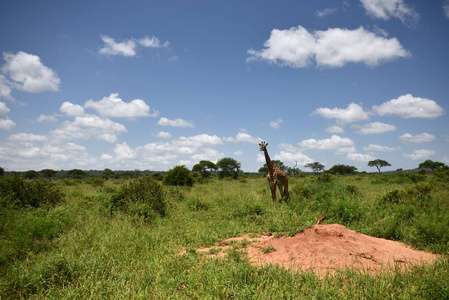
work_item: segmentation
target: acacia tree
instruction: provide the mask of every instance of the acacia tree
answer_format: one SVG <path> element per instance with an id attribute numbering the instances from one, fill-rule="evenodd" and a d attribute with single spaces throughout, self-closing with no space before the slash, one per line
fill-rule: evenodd
<path id="1" fill-rule="evenodd" d="M 232 158 L 223 158 L 218 161 L 216 165 L 218 169 L 219 170 L 218 175 L 220 179 L 227 177 L 231 177 L 235 179 L 237 179 L 240 171 L 241 165 L 242 164 L 238 162 Z"/>
<path id="2" fill-rule="evenodd" d="M 193 166 L 192 171 L 200 173 L 202 177 L 206 178 L 210 178 L 212 173 L 210 172 L 217 170 L 217 166 L 213 162 L 204 160 L 202 160 L 197 164 Z"/>
<path id="3" fill-rule="evenodd" d="M 375 159 L 377 160 L 370 161 L 368 162 L 368 166 L 371 167 L 376 167 L 380 175 L 381 171 L 379 170 L 383 167 L 390 166 L 392 165 L 387 162 L 387 161 L 379 159 Z"/>
<path id="4" fill-rule="evenodd" d="M 312 162 L 314 163 L 308 163 L 304 166 L 307 168 L 313 169 L 311 170 L 313 171 L 315 175 L 319 172 L 323 170 L 324 170 L 324 165 L 320 164 L 322 163 L 316 162 Z"/>
<path id="5" fill-rule="evenodd" d="M 57 172 L 57 171 L 50 169 L 44 169 L 40 171 L 41 176 L 45 178 L 51 178 L 55 176 L 56 176 Z"/>
<path id="6" fill-rule="evenodd" d="M 435 161 L 435 162 L 431 160 L 427 160 L 424 162 L 419 164 L 419 169 L 429 169 L 433 172 L 437 169 L 441 168 L 445 166 L 445 164 L 440 162 Z"/>
<path id="7" fill-rule="evenodd" d="M 339 165 L 335 165 L 328 170 L 328 172 L 336 174 L 344 175 L 345 174 L 354 174 L 357 169 L 356 167 L 347 165 L 337 164 Z"/>

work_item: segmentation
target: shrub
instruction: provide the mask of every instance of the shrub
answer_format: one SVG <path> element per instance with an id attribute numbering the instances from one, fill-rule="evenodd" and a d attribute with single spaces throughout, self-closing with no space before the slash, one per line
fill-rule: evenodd
<path id="1" fill-rule="evenodd" d="M 314 192 L 313 191 L 309 186 L 305 185 L 297 185 L 293 187 L 292 192 L 297 195 L 300 195 L 308 199 L 310 199 L 312 196 Z"/>
<path id="2" fill-rule="evenodd" d="M 398 204 L 399 203 L 421 203 L 426 200 L 430 199 L 430 195 L 433 188 L 433 185 L 429 183 L 419 183 L 414 186 L 403 189 L 395 189 L 387 193 L 379 199 L 381 203 L 385 204 L 386 203 Z"/>
<path id="3" fill-rule="evenodd" d="M 190 170 L 189 170 L 184 166 L 177 166 L 172 169 L 171 169 L 166 173 L 164 177 L 163 182 L 165 185 L 186 186 L 192 186 L 193 184 L 193 177 L 191 174 Z"/>
<path id="4" fill-rule="evenodd" d="M 42 206 L 52 206 L 63 200 L 63 193 L 57 188 L 55 184 L 48 180 L 41 179 L 30 181 L 26 181 L 22 178 L 18 176 L 14 176 L 12 177 L 4 177 L 0 178 L 0 206 L 7 207 L 5 206 L 16 207 L 25 207 L 30 206 L 36 208 Z"/>
<path id="5" fill-rule="evenodd" d="M 107 204 L 109 212 L 113 212 L 117 209 L 129 214 L 141 217 L 148 221 L 153 219 L 158 215 L 165 216 L 166 210 L 166 206 L 165 195 L 160 184 L 149 177 L 144 177 L 135 180 L 125 185 L 111 198 L 111 202 Z"/>

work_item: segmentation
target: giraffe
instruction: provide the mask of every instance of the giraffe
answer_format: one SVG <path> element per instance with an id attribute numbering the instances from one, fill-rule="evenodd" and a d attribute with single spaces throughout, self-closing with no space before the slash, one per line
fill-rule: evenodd
<path id="1" fill-rule="evenodd" d="M 266 148 L 269 144 L 264 141 L 259 143 L 260 151 L 264 152 L 266 163 L 268 167 L 268 172 L 267 177 L 271 191 L 272 197 L 272 201 L 275 206 L 276 202 L 276 186 L 278 187 L 281 195 L 281 200 L 284 199 L 284 195 L 286 195 L 288 200 L 290 199 L 288 188 L 288 180 L 287 176 L 284 171 L 279 170 L 271 160 L 268 153 Z"/>

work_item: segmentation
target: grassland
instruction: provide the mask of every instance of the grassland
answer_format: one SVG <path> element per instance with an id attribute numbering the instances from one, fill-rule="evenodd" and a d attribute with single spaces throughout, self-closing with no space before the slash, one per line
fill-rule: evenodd
<path id="1" fill-rule="evenodd" d="M 2 207 L 0 217 L 0 299 L 18 298 L 37 299 L 51 298 L 64 299 L 115 299 L 119 298 L 146 299 L 449 299 L 449 182 L 447 174 L 433 175 L 421 175 L 407 172 L 400 174 L 333 176 L 304 175 L 290 178 L 291 200 L 272 206 L 267 181 L 263 178 L 242 178 L 238 180 L 213 180 L 190 187 L 162 186 L 166 208 L 163 216 L 141 214 L 139 209 L 125 211 L 111 208 L 113 198 L 126 182 L 122 180 L 53 180 L 54 185 L 65 195 L 63 201 L 55 205 L 35 208 Z M 335 275 L 321 278 L 312 273 L 291 272 L 276 266 L 257 268 L 251 265 L 238 249 L 231 249 L 224 260 L 208 260 L 194 249 L 212 245 L 220 240 L 249 233 L 275 232 L 286 235 L 291 235 L 311 226 L 323 215 L 327 216 L 325 223 L 338 223 L 365 234 L 400 241 L 419 249 L 441 254 L 443 258 L 434 265 L 414 267 L 405 272 L 393 271 L 371 276 L 343 269 Z M 188 252 L 184 255 L 178 255 L 182 249 Z"/>

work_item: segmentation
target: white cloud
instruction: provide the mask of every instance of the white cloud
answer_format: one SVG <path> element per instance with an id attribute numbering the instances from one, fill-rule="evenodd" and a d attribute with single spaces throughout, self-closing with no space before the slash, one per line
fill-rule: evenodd
<path id="1" fill-rule="evenodd" d="M 126 142 L 120 144 L 116 144 L 114 151 L 116 159 L 135 159 L 136 157 L 134 150 L 133 150 L 128 146 Z"/>
<path id="2" fill-rule="evenodd" d="M 349 160 L 361 162 L 365 162 L 370 161 L 375 159 L 376 158 L 368 154 L 352 153 L 348 153 L 346 156 L 347 159 Z"/>
<path id="3" fill-rule="evenodd" d="M 249 134 L 245 132 L 240 132 L 236 135 L 235 139 L 234 137 L 228 137 L 223 139 L 227 142 L 239 143 L 240 142 L 246 142 L 254 144 L 257 144 L 261 142 L 262 140 L 261 138 L 257 137 L 253 137 Z"/>
<path id="4" fill-rule="evenodd" d="M 155 111 L 151 116 L 150 113 L 150 108 L 143 100 L 139 99 L 135 99 L 128 103 L 123 101 L 122 99 L 118 98 L 118 93 L 112 93 L 107 97 L 105 97 L 99 101 L 89 100 L 85 103 L 84 108 L 91 108 L 97 111 L 102 117 L 117 118 L 124 118 L 133 119 L 137 117 L 157 116 L 159 112 Z"/>
<path id="5" fill-rule="evenodd" d="M 279 129 L 280 125 L 283 121 L 282 119 L 279 119 L 275 121 L 271 121 L 269 124 L 269 126 L 275 129 Z"/>
<path id="6" fill-rule="evenodd" d="M 410 56 L 409 52 L 403 48 L 396 38 L 392 38 L 388 39 L 366 30 L 362 27 L 354 30 L 335 28 L 331 28 L 325 31 L 316 31 L 310 34 L 303 26 L 299 26 L 284 30 L 273 29 L 269 38 L 264 44 L 265 48 L 259 51 L 252 49 L 248 50 L 249 57 L 247 61 L 263 60 L 283 66 L 298 68 L 308 67 L 314 60 L 318 66 L 337 67 L 341 67 L 347 63 L 364 63 L 370 66 L 374 66 L 384 61 L 404 57 Z"/>
<path id="7" fill-rule="evenodd" d="M 361 0 L 362 3 L 367 13 L 372 16 L 380 19 L 387 20 L 391 17 L 400 19 L 404 24 L 408 19 L 415 20 L 419 17 L 418 13 L 411 8 L 405 4 L 404 0 Z"/>
<path id="8" fill-rule="evenodd" d="M 277 154 L 273 156 L 273 159 L 282 161 L 285 165 L 293 166 L 296 164 L 301 166 L 302 165 L 313 162 L 313 160 L 309 157 L 303 154 L 300 150 L 295 147 L 291 145 L 289 146 L 291 147 L 286 147 Z M 265 159 L 263 155 L 259 154 L 261 158 L 261 162 L 265 162 Z"/>
<path id="9" fill-rule="evenodd" d="M 408 133 L 402 134 L 404 135 L 399 136 L 399 140 L 400 140 L 404 143 L 423 143 L 432 141 L 436 139 L 436 138 L 434 135 L 423 132 L 423 133 L 415 135 L 414 136 Z"/>
<path id="10" fill-rule="evenodd" d="M 56 117 L 57 116 L 51 115 L 45 115 L 41 114 L 36 120 L 38 121 L 36 122 L 56 122 L 58 121 Z"/>
<path id="11" fill-rule="evenodd" d="M 186 120 L 180 119 L 170 120 L 170 119 L 163 117 L 161 117 L 157 124 L 160 126 L 164 126 L 181 127 L 188 127 L 193 128 L 195 127 L 193 123 L 185 121 Z"/>
<path id="12" fill-rule="evenodd" d="M 324 17 L 332 14 L 338 11 L 338 9 L 336 8 L 326 8 L 322 10 L 317 10 L 316 13 L 317 16 L 320 17 Z"/>
<path id="13" fill-rule="evenodd" d="M 243 151 L 239 150 L 235 151 L 234 150 L 233 155 L 239 156 L 244 154 Z"/>
<path id="14" fill-rule="evenodd" d="M 3 57 L 6 62 L 2 67 L 3 73 L 8 76 L 13 81 L 12 86 L 15 88 L 32 93 L 39 93 L 47 91 L 58 91 L 59 88 L 60 80 L 55 72 L 51 69 L 43 65 L 39 56 L 26 53 L 27 52 L 20 51 L 16 54 L 8 53 L 3 53 Z M 4 86 L 1 88 L 2 94 L 8 98 L 8 90 Z M 2 79 L 4 85 L 6 79 Z"/>
<path id="15" fill-rule="evenodd" d="M 48 140 L 46 135 L 41 135 L 27 133 L 17 133 L 10 135 L 8 138 L 8 140 L 25 142 L 44 142 Z"/>
<path id="16" fill-rule="evenodd" d="M 74 139 L 91 139 L 95 138 L 104 140 L 110 143 L 115 143 L 118 141 L 117 134 L 119 134 L 127 132 L 126 127 L 119 123 L 114 122 L 108 119 L 104 119 L 94 115 L 87 114 L 82 116 L 76 116 L 75 121 L 66 121 L 58 128 L 49 132 L 48 136 L 50 140 L 62 141 Z"/>
<path id="17" fill-rule="evenodd" d="M 153 134 L 154 137 L 169 139 L 173 137 L 172 136 L 170 132 L 167 132 L 161 131 L 156 134 Z"/>
<path id="18" fill-rule="evenodd" d="M 177 146 L 191 147 L 198 148 L 207 145 L 219 145 L 223 144 L 223 143 L 222 139 L 215 135 L 202 134 L 190 137 L 180 137 L 174 140 L 173 144 Z"/>
<path id="19" fill-rule="evenodd" d="M 327 132 L 332 133 L 343 133 L 346 131 L 340 126 L 336 125 L 332 125 L 328 127 L 324 130 Z"/>
<path id="20" fill-rule="evenodd" d="M 138 40 L 139 44 L 145 47 L 152 48 L 159 48 L 163 47 L 166 48 L 170 46 L 170 44 L 167 40 L 164 44 L 161 45 L 159 38 L 158 38 L 153 35 L 152 37 L 145 36 L 145 37 Z"/>
<path id="21" fill-rule="evenodd" d="M 4 75 L 0 75 L 0 97 L 10 101 L 14 101 L 15 100 L 11 95 L 12 90 L 9 82 Z"/>
<path id="22" fill-rule="evenodd" d="M 101 38 L 105 44 L 105 46 L 99 50 L 100 55 L 101 54 L 112 55 L 135 56 L 136 54 L 135 50 L 136 44 L 134 40 L 130 39 L 123 42 L 116 42 L 115 39 L 105 35 L 101 35 Z"/>
<path id="23" fill-rule="evenodd" d="M 397 130 L 396 126 L 379 122 L 372 122 L 374 123 L 370 123 L 362 125 L 352 125 L 353 128 L 358 128 L 357 133 L 362 134 L 379 134 L 387 132 L 389 132 Z"/>
<path id="24" fill-rule="evenodd" d="M 423 160 L 427 159 L 431 156 L 436 154 L 436 152 L 432 150 L 422 149 L 418 150 L 414 150 L 413 153 L 409 154 L 404 154 L 404 157 L 408 158 L 415 161 L 418 160 Z"/>
<path id="25" fill-rule="evenodd" d="M 410 94 L 406 94 L 401 96 L 396 99 L 390 100 L 378 106 L 373 106 L 372 108 L 374 112 L 381 116 L 388 115 L 396 115 L 400 117 L 405 119 L 412 118 L 420 118 L 429 119 L 438 117 L 444 114 L 444 109 L 440 106 L 433 100 L 418 97 L 414 97 Z"/>
<path id="26" fill-rule="evenodd" d="M 6 130 L 10 129 L 16 125 L 16 123 L 11 120 L 7 116 L 10 110 L 6 105 L 4 102 L 0 102 L 0 129 L 2 129 Z"/>
<path id="27" fill-rule="evenodd" d="M 330 119 L 336 119 L 341 122 L 348 123 L 362 121 L 369 119 L 369 116 L 359 104 L 352 103 L 347 106 L 349 107 L 343 109 L 339 108 L 333 108 L 333 109 L 322 107 L 315 110 L 312 114 L 317 114 L 325 118 Z"/>
<path id="28" fill-rule="evenodd" d="M 203 153 L 199 153 L 194 155 L 193 154 L 191 158 L 195 161 L 199 161 L 197 162 L 204 160 L 210 161 L 216 163 L 217 161 L 225 156 L 224 153 L 218 152 L 217 150 L 209 148 L 205 148 Z"/>
<path id="29" fill-rule="evenodd" d="M 304 150 L 335 150 L 339 153 L 346 153 L 355 151 L 354 147 L 354 143 L 351 139 L 347 138 L 343 138 L 337 135 L 332 135 L 331 138 L 324 139 L 320 140 L 313 139 L 313 138 L 301 141 L 297 144 Z"/>
<path id="30" fill-rule="evenodd" d="M 398 147 L 390 147 L 373 144 L 369 144 L 368 146 L 363 147 L 363 150 L 371 152 L 387 152 L 400 150 L 400 148 Z"/>
<path id="31" fill-rule="evenodd" d="M 443 5 L 443 10 L 446 17 L 447 18 L 449 19 L 449 1 L 447 0 L 446 0 Z"/>
<path id="32" fill-rule="evenodd" d="M 71 103 L 72 102 L 65 102 L 63 103 L 60 108 L 60 111 L 68 116 L 80 116 L 84 115 L 84 109 L 82 106 Z"/>

